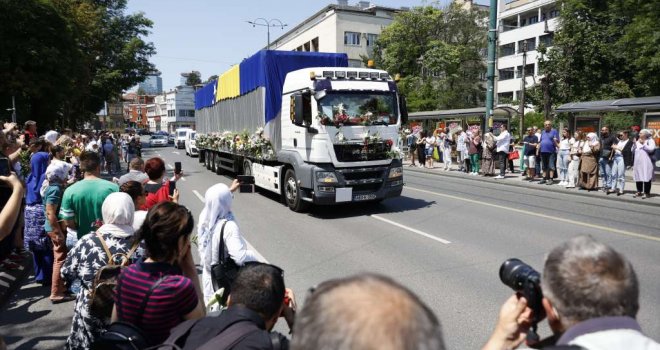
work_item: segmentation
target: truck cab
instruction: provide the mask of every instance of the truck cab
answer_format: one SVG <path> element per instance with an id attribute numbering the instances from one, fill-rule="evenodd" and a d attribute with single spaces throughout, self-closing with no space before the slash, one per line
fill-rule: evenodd
<path id="1" fill-rule="evenodd" d="M 288 73 L 284 84 L 282 98 L 282 122 L 281 148 L 277 159 L 291 168 L 284 170 L 283 189 L 287 204 L 294 210 L 305 202 L 312 202 L 316 204 L 332 204 L 344 202 L 376 201 L 401 195 L 403 185 L 402 163 L 398 151 L 398 130 L 407 117 L 404 100 L 399 96 L 396 85 L 387 72 L 381 70 L 352 68 L 308 68 Z"/>

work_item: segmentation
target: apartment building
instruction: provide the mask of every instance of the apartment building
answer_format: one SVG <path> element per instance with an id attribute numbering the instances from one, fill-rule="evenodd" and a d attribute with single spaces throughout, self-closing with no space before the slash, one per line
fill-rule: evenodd
<path id="1" fill-rule="evenodd" d="M 526 87 L 531 87 L 541 74 L 538 64 L 539 55 L 537 48 L 542 44 L 547 47 L 553 46 L 554 33 L 558 26 L 559 9 L 556 0 L 499 0 L 498 5 L 499 16 L 498 32 L 498 46 L 496 95 L 498 104 L 508 104 L 519 99 L 523 76 L 523 57 L 526 44 L 526 62 L 524 71 Z"/>

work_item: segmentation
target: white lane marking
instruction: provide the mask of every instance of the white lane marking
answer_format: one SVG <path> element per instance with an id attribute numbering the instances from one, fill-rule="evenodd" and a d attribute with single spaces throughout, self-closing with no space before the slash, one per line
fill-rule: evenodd
<path id="1" fill-rule="evenodd" d="M 185 177 L 181 177 L 181 180 L 185 182 L 186 181 L 187 181 Z"/>
<path id="2" fill-rule="evenodd" d="M 173 169 L 173 166 L 171 164 L 167 164 L 167 168 L 168 167 L 171 169 Z"/>
<path id="3" fill-rule="evenodd" d="M 370 217 L 398 227 L 404 229 L 422 236 L 439 242 L 445 244 L 450 244 L 451 242 L 447 240 L 437 237 L 416 229 L 398 223 L 384 218 L 380 216 L 376 215 L 370 215 Z"/>
<path id="4" fill-rule="evenodd" d="M 203 196 L 196 190 L 192 190 L 193 194 L 203 203 L 205 203 L 205 201 L 204 196 Z"/>
<path id="5" fill-rule="evenodd" d="M 174 154 L 180 155 L 180 152 L 176 151 L 172 151 L 173 155 Z"/>
<path id="6" fill-rule="evenodd" d="M 5 288 L 9 288 L 10 286 L 9 284 L 1 280 L 0 281 L 0 286 L 4 287 Z"/>
<path id="7" fill-rule="evenodd" d="M 0 277 L 7 279 L 11 281 L 17 280 L 15 279 L 17 278 L 13 276 L 4 272 L 0 272 Z"/>
<path id="8" fill-rule="evenodd" d="M 596 225 L 549 215 L 542 214 L 521 209 L 514 208 L 501 205 L 495 204 L 464 198 L 457 196 L 430 191 L 407 186 L 404 186 L 405 189 L 416 191 L 429 194 L 462 201 L 500 209 L 507 211 L 512 211 L 524 214 L 543 218 L 547 219 L 571 224 L 595 229 L 637 238 L 660 242 L 660 237 L 656 237 L 637 233 L 613 228 L 604 226 Z"/>
<path id="9" fill-rule="evenodd" d="M 246 239 L 245 241 L 248 246 L 248 248 L 254 252 L 257 258 L 260 262 L 269 263 L 262 254 L 257 251 Z M 192 190 L 192 191 L 202 203 L 205 203 L 205 200 L 203 196 L 196 190 Z"/>

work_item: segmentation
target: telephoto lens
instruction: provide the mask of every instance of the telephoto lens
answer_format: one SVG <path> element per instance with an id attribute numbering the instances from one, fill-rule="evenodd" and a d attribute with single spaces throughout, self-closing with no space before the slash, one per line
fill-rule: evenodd
<path id="1" fill-rule="evenodd" d="M 515 257 L 507 260 L 501 265 L 499 273 L 502 282 L 517 292 L 523 292 L 526 283 L 534 283 L 540 286 L 540 274 L 530 266 Z"/>
<path id="2" fill-rule="evenodd" d="M 501 265 L 499 273 L 501 281 L 515 291 L 525 297 L 528 307 L 532 310 L 533 323 L 531 328 L 527 335 L 528 344 L 530 344 L 538 342 L 538 336 L 536 333 L 537 323 L 545 317 L 545 311 L 542 304 L 543 295 L 541 288 L 541 276 L 536 270 L 519 259 L 512 258 L 507 260 Z"/>

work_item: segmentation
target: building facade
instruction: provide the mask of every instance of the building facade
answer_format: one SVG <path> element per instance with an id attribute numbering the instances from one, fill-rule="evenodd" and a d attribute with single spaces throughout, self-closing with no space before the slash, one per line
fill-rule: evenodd
<path id="1" fill-rule="evenodd" d="M 406 9 L 399 9 L 377 6 L 367 1 L 361 1 L 356 5 L 348 5 L 348 1 L 339 0 L 337 4 L 328 5 L 271 43 L 270 49 L 300 51 L 347 53 L 350 67 L 364 67 L 363 57 L 372 57 L 374 45 L 383 28 L 391 23 L 395 14 Z"/>
<path id="2" fill-rule="evenodd" d="M 513 101 L 519 100 L 523 76 L 523 55 L 527 56 L 524 72 L 526 89 L 539 82 L 540 75 L 538 63 L 539 54 L 536 49 L 542 44 L 546 47 L 551 47 L 553 43 L 554 33 L 558 26 L 559 9 L 556 0 L 498 0 L 498 7 L 499 15 L 498 32 L 497 74 L 496 93 L 498 104 L 509 104 Z"/>
<path id="3" fill-rule="evenodd" d="M 138 129 L 144 129 L 148 128 L 147 107 L 148 105 L 153 104 L 155 96 L 151 95 L 139 95 L 136 93 L 131 92 L 124 95 L 123 98 L 123 114 L 127 127 Z"/>
<path id="4" fill-rule="evenodd" d="M 143 91 L 147 95 L 157 95 L 162 93 L 163 91 L 162 83 L 161 72 L 155 71 L 148 74 L 143 82 L 138 84 L 138 88 Z"/>
<path id="5" fill-rule="evenodd" d="M 166 131 L 170 133 L 174 132 L 178 128 L 195 128 L 194 88 L 190 86 L 180 86 L 155 97 L 152 103 L 148 105 L 146 111 L 148 118 L 148 123 L 150 131 Z"/>

